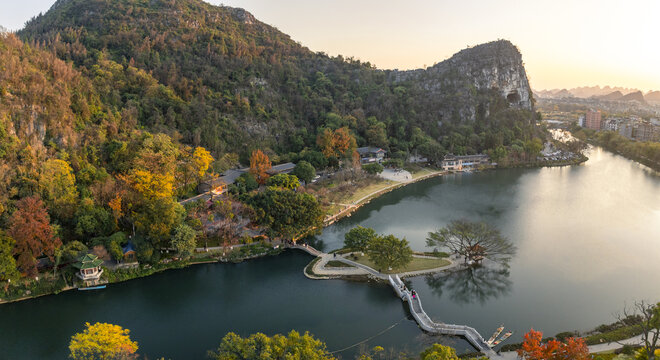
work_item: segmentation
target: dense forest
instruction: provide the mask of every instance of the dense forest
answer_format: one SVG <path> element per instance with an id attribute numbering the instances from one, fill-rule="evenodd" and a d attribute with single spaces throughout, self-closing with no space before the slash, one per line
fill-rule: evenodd
<path id="1" fill-rule="evenodd" d="M 94 245 L 102 243 L 117 260 L 129 235 L 137 245 L 139 258 L 157 262 L 160 250 L 176 246 L 171 239 L 191 240 L 191 234 L 213 218 L 194 206 L 186 208 L 177 202 L 194 194 L 199 181 L 242 164 L 246 166 L 257 149 L 262 150 L 269 164 L 288 161 L 301 162 L 311 171 L 340 166 L 342 156 L 350 161 L 354 146 L 375 146 L 385 148 L 391 158 L 404 162 L 414 153 L 436 162 L 447 153 L 462 154 L 488 152 L 495 160 L 535 151 L 543 134 L 536 127 L 532 98 L 523 107 L 517 93 L 505 97 L 494 83 L 484 87 L 474 80 L 479 68 L 465 69 L 466 62 L 522 73 L 523 93 L 529 88 L 518 50 L 507 41 L 498 41 L 462 51 L 457 58 L 428 69 L 409 72 L 384 71 L 357 60 L 311 52 L 276 29 L 260 22 L 243 9 L 214 6 L 199 0 L 58 0 L 48 12 L 32 19 L 16 34 L 0 34 L 0 280 L 38 273 L 38 257 L 48 257 L 51 264 L 75 259 L 75 255 Z M 236 183 L 245 207 L 236 199 L 212 205 L 229 217 L 238 212 L 276 229 L 282 227 L 277 218 L 266 213 L 277 199 L 279 206 L 317 206 L 312 195 L 290 194 L 291 189 L 278 188 L 245 197 L 249 175 Z M 283 228 L 282 233 L 292 233 L 300 229 Z M 338 142 L 344 147 L 338 153 L 334 147 Z"/>

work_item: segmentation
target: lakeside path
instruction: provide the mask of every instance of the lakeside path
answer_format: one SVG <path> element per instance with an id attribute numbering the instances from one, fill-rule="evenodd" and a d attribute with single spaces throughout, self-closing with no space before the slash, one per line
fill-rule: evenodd
<path id="1" fill-rule="evenodd" d="M 390 169 L 386 169 L 378 176 L 387 181 L 391 184 L 383 184 L 383 187 L 377 189 L 353 201 L 344 201 L 334 204 L 344 206 L 341 210 L 334 214 L 327 216 L 324 221 L 324 226 L 327 226 L 342 218 L 347 216 L 372 199 L 397 188 L 416 182 L 444 174 L 446 172 L 435 170 L 430 170 L 425 168 L 420 171 L 413 174 L 404 170 L 398 171 Z"/>
<path id="2" fill-rule="evenodd" d="M 392 274 L 382 273 L 368 266 L 346 258 L 346 256 L 352 253 L 345 254 L 323 253 L 309 246 L 301 245 L 292 245 L 291 248 L 299 249 L 317 257 L 318 261 L 315 262 L 311 270 L 317 277 L 305 275 L 313 279 L 322 279 L 339 278 L 343 276 L 368 276 L 387 281 Z M 450 263 L 441 267 L 405 272 L 395 274 L 401 277 L 411 277 L 451 270 L 460 266 L 460 262 L 455 259 L 449 258 L 442 258 Z M 352 267 L 326 267 L 327 263 L 334 260 L 339 261 Z M 415 254 L 413 257 L 417 258 L 440 259 L 435 257 Z"/>

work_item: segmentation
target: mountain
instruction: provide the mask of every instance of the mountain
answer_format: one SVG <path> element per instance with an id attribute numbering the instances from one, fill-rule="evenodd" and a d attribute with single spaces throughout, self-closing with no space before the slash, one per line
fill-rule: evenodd
<path id="1" fill-rule="evenodd" d="M 596 99 L 602 100 L 615 101 L 620 100 L 625 96 L 619 91 L 614 91 L 614 92 L 606 94 L 606 95 L 599 96 L 595 96 Z"/>
<path id="2" fill-rule="evenodd" d="M 642 104 L 646 104 L 645 98 L 641 91 L 636 91 L 630 93 L 623 96 L 618 100 L 623 101 L 636 101 Z"/>
<path id="3" fill-rule="evenodd" d="M 483 132 L 486 128 L 502 134 L 515 123 L 531 132 L 533 100 L 519 51 L 509 41 L 498 41 L 463 50 L 453 57 L 430 68 L 403 72 L 378 69 L 351 58 L 334 57 L 312 52 L 275 28 L 261 22 L 243 9 L 211 5 L 200 0 L 58 0 L 48 12 L 30 21 L 18 34 L 25 41 L 53 49 L 59 58 L 68 61 L 94 84 L 103 103 L 114 113 L 136 114 L 136 123 L 154 131 L 165 132 L 193 145 L 203 145 L 217 155 L 232 150 L 246 156 L 255 145 L 283 154 L 314 146 L 317 130 L 322 127 L 350 126 L 357 136 L 358 143 L 386 147 L 393 152 L 410 150 L 410 135 L 415 127 L 439 142 L 465 124 L 473 132 Z M 466 141 L 458 148 L 482 152 L 492 144 L 470 144 Z M 504 114 L 517 110 L 515 120 Z"/>
<path id="4" fill-rule="evenodd" d="M 652 91 L 644 95 L 644 99 L 649 102 L 660 102 L 660 91 Z"/>

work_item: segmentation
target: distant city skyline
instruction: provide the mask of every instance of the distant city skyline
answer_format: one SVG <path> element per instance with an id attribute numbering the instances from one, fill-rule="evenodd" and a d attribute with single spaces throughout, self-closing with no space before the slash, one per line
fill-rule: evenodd
<path id="1" fill-rule="evenodd" d="M 655 19 L 660 12 L 660 2 L 653 0 L 637 0 L 626 2 L 606 0 L 535 2 L 516 0 L 487 1 L 411 0 L 404 3 L 391 0 L 332 1 L 322 0 L 207 0 L 211 3 L 244 8 L 260 20 L 277 28 L 311 50 L 368 61 L 381 69 L 411 69 L 430 66 L 447 58 L 464 48 L 499 39 L 506 39 L 517 45 L 522 53 L 531 86 L 536 90 L 570 88 L 594 85 L 640 89 L 645 92 L 660 89 L 660 48 L 657 44 L 657 36 L 660 32 L 660 23 Z M 0 2 L 0 25 L 11 30 L 19 30 L 29 18 L 49 9 L 54 0 L 24 0 L 20 2 Z"/>

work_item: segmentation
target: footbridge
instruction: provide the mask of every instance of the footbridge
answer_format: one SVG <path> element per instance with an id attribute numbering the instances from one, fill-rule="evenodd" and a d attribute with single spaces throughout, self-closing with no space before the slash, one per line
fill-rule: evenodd
<path id="1" fill-rule="evenodd" d="M 462 336 L 467 340 L 477 349 L 483 353 L 492 360 L 502 360 L 504 358 L 497 354 L 486 342 L 483 338 L 474 328 L 467 326 L 441 323 L 437 323 L 430 319 L 423 309 L 421 301 L 418 294 L 413 295 L 401 280 L 398 275 L 392 275 L 388 277 L 389 282 L 397 294 L 403 301 L 408 303 L 411 313 L 418 324 L 423 330 L 430 333 L 447 335 Z"/>

